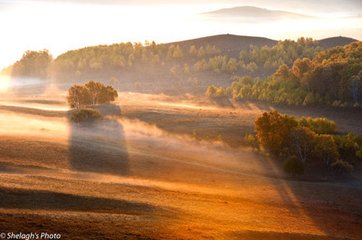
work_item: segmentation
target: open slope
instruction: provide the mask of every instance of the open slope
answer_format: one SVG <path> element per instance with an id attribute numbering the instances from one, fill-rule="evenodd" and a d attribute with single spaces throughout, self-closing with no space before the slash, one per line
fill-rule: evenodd
<path id="1" fill-rule="evenodd" d="M 351 38 L 340 36 L 336 36 L 338 37 L 332 37 L 319 40 L 318 41 L 319 45 L 323 48 L 325 48 L 325 49 L 334 47 L 339 46 L 343 46 L 351 43 L 354 42 L 358 41 L 358 40 Z"/>
<path id="2" fill-rule="evenodd" d="M 252 105 L 237 109 L 222 109 L 208 104 L 186 101 L 168 101 L 167 97 L 132 95 L 122 97 L 124 116 L 139 112 L 131 118 L 109 119 L 92 126 L 81 126 L 69 124 L 66 111 L 60 111 L 60 104 L 56 102 L 57 113 L 49 113 L 52 102 L 37 102 L 36 108 L 30 101 L 17 102 L 13 108 L 9 102 L 0 109 L 0 124 L 9 128 L 0 128 L 0 229 L 5 232 L 43 232 L 60 233 L 66 239 L 274 239 L 358 239 L 362 236 L 361 225 L 361 184 L 358 180 L 336 183 L 295 181 L 285 178 L 274 163 L 248 149 L 230 148 L 218 142 L 198 141 L 186 134 L 190 129 L 207 128 L 211 131 L 222 126 L 233 126 L 235 131 L 244 125 L 249 128 L 253 118 L 262 110 Z M 168 116 L 169 126 L 173 125 L 179 132 L 170 133 L 143 121 L 152 118 L 161 120 Z M 183 116 L 190 116 L 187 122 Z"/>

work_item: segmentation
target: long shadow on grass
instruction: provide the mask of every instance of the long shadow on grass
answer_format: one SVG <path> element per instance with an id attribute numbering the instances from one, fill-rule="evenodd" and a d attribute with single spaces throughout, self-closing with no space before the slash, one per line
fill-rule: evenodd
<path id="1" fill-rule="evenodd" d="M 157 209 L 153 206 L 148 204 L 115 199 L 110 199 L 99 197 L 95 197 L 75 195 L 71 194 L 40 190 L 11 189 L 9 188 L 0 188 L 0 208 L 9 209 L 21 209 L 44 210 L 82 211 L 89 212 L 110 213 L 131 214 L 150 213 Z"/>
<path id="2" fill-rule="evenodd" d="M 260 232 L 254 231 L 239 231 L 233 233 L 228 236 L 231 240 L 237 239 L 250 240 L 261 240 L 259 239 L 268 240 L 282 239 L 293 240 L 342 240 L 346 240 L 346 238 L 340 237 L 325 236 L 309 234 L 297 233 L 289 233 L 265 231 Z"/>
<path id="3" fill-rule="evenodd" d="M 361 222 L 362 216 L 361 212 L 362 202 L 362 190 L 359 183 L 355 183 L 360 187 L 349 186 L 347 178 L 344 182 L 336 182 L 336 180 L 319 178 L 320 179 L 310 179 L 307 177 L 298 179 L 289 177 L 282 173 L 282 167 L 280 161 L 268 157 L 260 158 L 260 167 L 264 169 L 271 183 L 281 199 L 284 207 L 288 210 L 288 214 L 296 219 L 310 219 L 311 223 L 325 236 L 315 235 L 308 235 L 288 233 L 288 229 L 285 233 L 274 233 L 268 232 L 262 233 L 248 233 L 240 231 L 236 231 L 232 233 L 230 239 L 286 239 L 290 240 L 309 239 L 326 239 L 330 240 L 339 239 L 359 239 L 362 234 Z M 287 230 L 288 228 L 288 223 L 284 223 Z"/>
<path id="4" fill-rule="evenodd" d="M 129 170 L 128 154 L 123 127 L 117 119 L 116 115 L 120 113 L 115 112 L 117 106 L 110 110 L 105 108 L 100 109 L 102 114 L 105 118 L 101 120 L 90 123 L 70 123 L 69 154 L 69 161 L 72 168 L 78 171 L 93 172 L 121 175 L 127 175 Z"/>
<path id="5" fill-rule="evenodd" d="M 62 235 L 61 239 L 91 239 L 95 240 L 104 239 L 112 240 L 125 239 L 158 239 L 157 237 L 153 237 L 168 231 L 167 226 L 162 220 L 165 216 L 168 219 L 176 214 L 175 210 L 160 207 L 155 205 L 119 199 L 113 199 L 91 196 L 87 196 L 49 191 L 6 188 L 0 188 L 0 228 L 2 232 L 10 232 L 37 233 L 46 232 L 50 234 L 54 233 L 58 233 Z M 9 208 L 9 212 L 3 211 Z"/>

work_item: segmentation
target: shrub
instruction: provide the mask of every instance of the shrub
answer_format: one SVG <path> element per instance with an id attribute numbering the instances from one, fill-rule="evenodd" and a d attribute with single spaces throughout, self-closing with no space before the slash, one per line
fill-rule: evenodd
<path id="1" fill-rule="evenodd" d="M 259 147 L 259 146 L 256 136 L 255 136 L 252 134 L 245 134 L 244 138 L 244 142 L 248 145 L 256 149 L 260 148 Z"/>
<path id="2" fill-rule="evenodd" d="M 209 86 L 206 91 L 205 95 L 210 98 L 220 98 L 227 97 L 228 93 L 227 95 L 227 90 L 225 88 L 221 87 L 217 87 L 212 85 L 213 86 Z"/>
<path id="3" fill-rule="evenodd" d="M 209 86 L 206 91 L 205 95 L 208 97 L 214 97 L 216 95 L 217 87 L 216 87 L 212 85 L 213 86 Z"/>
<path id="4" fill-rule="evenodd" d="M 302 175 L 304 172 L 304 165 L 297 157 L 293 155 L 284 161 L 283 165 L 283 169 L 286 173 L 292 175 L 290 176 L 295 176 Z"/>
<path id="5" fill-rule="evenodd" d="M 307 127 L 311 129 L 313 131 L 318 134 L 330 134 L 335 133 L 336 129 L 336 124 L 334 121 L 324 118 L 311 118 L 307 117 L 309 118 L 303 118 L 299 119 L 299 124 L 305 127 Z"/>
<path id="6" fill-rule="evenodd" d="M 92 109 L 78 109 L 80 110 L 76 110 L 72 111 L 71 116 L 70 118 L 72 122 L 80 123 L 85 122 L 93 122 L 96 120 L 97 120 L 101 119 L 101 115 L 99 111 Z"/>
<path id="7" fill-rule="evenodd" d="M 68 91 L 67 100 L 71 108 L 75 109 L 79 109 L 83 107 L 91 104 L 91 96 L 89 91 L 84 86 L 78 85 L 74 85 L 70 87 Z"/>
<path id="8" fill-rule="evenodd" d="M 305 166 L 309 169 L 333 169 L 337 172 L 347 172 L 353 170 L 353 166 L 361 163 L 362 157 L 362 138 L 353 134 L 341 135 L 332 134 L 336 131 L 336 126 L 335 122 L 324 118 L 305 118 L 297 119 L 291 116 L 281 114 L 275 111 L 266 112 L 255 121 L 255 128 L 257 139 L 262 147 L 279 159 L 287 158 L 284 162 L 284 171 L 294 176 L 302 174 Z M 245 142 L 253 142 L 252 136 L 244 136 Z"/>
<path id="9" fill-rule="evenodd" d="M 342 173 L 348 173 L 352 171 L 353 170 L 353 166 L 347 162 L 345 161 L 339 160 L 331 164 L 331 168 L 337 173 L 341 174 Z"/>
<path id="10" fill-rule="evenodd" d="M 335 135 L 334 138 L 338 148 L 338 150 L 344 161 L 346 161 L 352 164 L 356 164 L 362 161 L 362 138 L 358 136 L 351 133 L 346 134 L 348 135 Z"/>

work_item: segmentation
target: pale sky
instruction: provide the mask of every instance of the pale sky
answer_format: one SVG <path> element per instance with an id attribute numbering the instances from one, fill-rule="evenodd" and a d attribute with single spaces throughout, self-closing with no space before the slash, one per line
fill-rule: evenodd
<path id="1" fill-rule="evenodd" d="M 109 44 L 129 41 L 134 42 L 155 41 L 159 43 L 226 33 L 241 35 L 258 36 L 280 40 L 288 38 L 295 39 L 301 36 L 310 37 L 317 39 L 341 35 L 362 40 L 362 0 L 325 0 L 315 1 L 277 0 L 273 1 L 253 0 L 230 0 L 222 1 L 202 0 L 180 0 L 176 1 L 164 0 L 149 1 L 143 0 L 128 1 L 124 0 L 16 0 L 0 0 L 0 69 L 12 63 L 21 57 L 25 50 L 34 50 L 47 49 L 55 56 L 71 49 L 100 44 Z M 258 21 L 249 21 L 245 22 L 233 19 L 210 19 L 200 15 L 200 13 L 236 6 L 253 6 L 276 10 L 281 10 L 308 15 L 317 16 L 312 20 Z"/>

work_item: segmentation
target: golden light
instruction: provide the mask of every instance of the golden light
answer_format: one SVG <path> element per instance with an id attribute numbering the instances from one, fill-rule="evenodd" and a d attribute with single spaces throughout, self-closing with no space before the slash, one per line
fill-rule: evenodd
<path id="1" fill-rule="evenodd" d="M 68 50 L 80 48 L 87 46 L 125 42 L 143 42 L 147 40 L 159 43 L 179 41 L 194 38 L 226 33 L 242 35 L 266 37 L 278 40 L 288 39 L 296 39 L 301 36 L 310 37 L 317 39 L 339 35 L 362 39 L 361 18 L 351 13 L 347 16 L 332 12 L 328 15 L 322 10 L 312 13 L 316 18 L 308 19 L 301 21 L 293 19 L 281 21 L 260 21 L 256 17 L 255 21 L 244 21 L 236 18 L 224 19 L 209 19 L 199 13 L 213 11 L 234 5 L 229 1 L 218 1 L 221 3 L 193 4 L 188 1 L 181 1 L 177 4 L 104 4 L 99 1 L 27 1 L 19 1 L 10 7 L 0 8 L 0 25 L 1 31 L 7 33 L 7 37 L 1 39 L 0 50 L 1 54 L 0 63 L 0 69 L 16 62 L 26 50 L 40 50 L 46 48 L 52 53 L 54 57 Z M 275 9 L 274 2 L 265 6 L 271 9 Z M 292 11 L 296 7 L 288 7 Z M 21 31 L 13 31 L 17 28 Z M 279 6 L 284 8 L 289 6 Z"/>
<path id="2" fill-rule="evenodd" d="M 0 75 L 0 93 L 4 93 L 8 91 L 10 87 L 10 83 L 11 79 L 9 76 L 5 75 Z"/>

